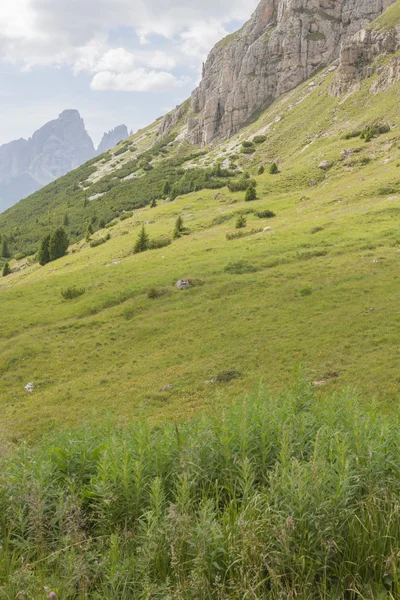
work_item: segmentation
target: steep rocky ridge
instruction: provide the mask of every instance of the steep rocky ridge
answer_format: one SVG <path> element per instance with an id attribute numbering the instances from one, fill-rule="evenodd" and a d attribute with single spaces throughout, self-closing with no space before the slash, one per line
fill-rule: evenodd
<path id="1" fill-rule="evenodd" d="M 57 119 L 50 121 L 33 134 L 28 140 L 20 139 L 0 146 L 0 212 L 43 187 L 93 158 L 98 154 L 105 152 L 114 147 L 129 135 L 127 127 L 123 125 L 117 127 L 104 135 L 97 152 L 91 139 L 85 128 L 84 122 L 77 110 L 64 110 Z"/>
<path id="2" fill-rule="evenodd" d="M 387 89 L 400 80 L 400 31 L 400 1 L 398 0 L 384 15 L 384 16 L 372 25 L 359 31 L 342 45 L 339 66 L 335 79 L 331 87 L 333 95 L 339 95 L 359 89 L 361 81 L 376 74 L 377 76 L 372 83 L 370 89 L 370 93 L 376 93 Z M 382 63 L 381 57 L 389 58 Z"/>
<path id="3" fill-rule="evenodd" d="M 95 155 L 95 150 L 91 139 L 86 131 L 83 120 L 77 110 L 64 110 L 58 118 L 46 124 L 36 132 L 28 140 L 22 139 L 0 146 L 0 211 L 4 209 L 33 192 L 84 163 Z"/>
<path id="4" fill-rule="evenodd" d="M 97 150 L 97 154 L 101 154 L 110 150 L 116 146 L 120 142 L 128 137 L 129 135 L 128 129 L 126 125 L 120 125 L 106 133 L 104 133 L 103 137 Z"/>
<path id="5" fill-rule="evenodd" d="M 394 0 L 262 0 L 251 18 L 242 29 L 219 42 L 211 52 L 204 66 L 202 81 L 191 97 L 191 108 L 188 120 L 188 139 L 193 143 L 206 145 L 218 138 L 229 138 L 282 94 L 294 88 L 309 77 L 320 68 L 339 58 L 340 44 L 380 16 L 384 10 L 393 4 Z M 166 125 L 164 121 L 160 131 L 165 135 Z M 174 123 L 174 116 L 169 115 L 168 120 Z"/>

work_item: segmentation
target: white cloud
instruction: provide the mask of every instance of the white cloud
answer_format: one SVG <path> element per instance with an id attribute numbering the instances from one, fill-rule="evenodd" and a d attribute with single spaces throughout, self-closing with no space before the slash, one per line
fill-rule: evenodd
<path id="1" fill-rule="evenodd" d="M 137 68 L 127 72 L 121 72 L 103 71 L 96 73 L 91 82 L 91 88 L 96 91 L 103 91 L 107 90 L 122 91 L 148 92 L 163 91 L 181 86 L 184 81 L 177 78 L 171 73 L 164 71 L 149 70 L 144 68 Z"/>
<path id="2" fill-rule="evenodd" d="M 145 45 L 151 35 L 156 34 L 170 40 L 182 38 L 183 43 L 182 50 L 197 54 L 209 50 L 220 32 L 225 33 L 224 25 L 234 20 L 244 20 L 256 6 L 257 0 L 168 0 L 86 0 L 4 0 L 0 5 L 0 59 L 32 65 L 36 64 L 58 64 L 62 61 L 74 65 L 77 60 L 77 49 L 90 48 L 94 41 L 106 37 L 108 33 L 122 27 L 132 29 L 132 36 Z"/>

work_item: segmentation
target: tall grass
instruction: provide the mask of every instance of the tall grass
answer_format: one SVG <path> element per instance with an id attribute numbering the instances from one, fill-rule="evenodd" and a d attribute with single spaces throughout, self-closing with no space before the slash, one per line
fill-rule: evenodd
<path id="1" fill-rule="evenodd" d="M 37 449 L 23 448 L 3 463 L 0 496 L 1 529 L 0 598 L 45 599 L 52 590 L 62 599 L 240 599 L 395 598 L 399 596 L 400 506 L 400 429 L 398 416 L 386 416 L 377 405 L 360 404 L 350 393 L 318 399 L 307 384 L 299 384 L 283 396 L 271 396 L 264 390 L 222 411 L 218 410 L 187 423 L 151 428 L 147 423 L 134 423 L 127 431 L 86 429 L 47 439 Z"/>

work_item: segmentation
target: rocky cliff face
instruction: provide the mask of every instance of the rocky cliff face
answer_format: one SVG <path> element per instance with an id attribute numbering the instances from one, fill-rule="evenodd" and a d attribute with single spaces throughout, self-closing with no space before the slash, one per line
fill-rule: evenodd
<path id="1" fill-rule="evenodd" d="M 91 139 L 86 131 L 84 123 L 77 110 L 65 110 L 58 118 L 46 124 L 27 140 L 22 139 L 0 146 L 0 211 L 61 176 L 83 164 L 95 155 L 95 150 Z"/>
<path id="2" fill-rule="evenodd" d="M 100 144 L 97 150 L 97 154 L 101 154 L 110 150 L 116 146 L 120 142 L 128 137 L 129 135 L 128 129 L 126 125 L 121 125 L 104 134 Z"/>
<path id="3" fill-rule="evenodd" d="M 341 47 L 339 67 L 330 91 L 335 95 L 339 95 L 358 90 L 362 80 L 375 74 L 377 75 L 370 87 L 370 92 L 375 93 L 387 89 L 400 80 L 400 57 L 397 53 L 400 49 L 400 2 L 390 12 L 398 11 L 397 19 L 393 19 L 393 23 L 388 26 L 387 21 L 382 28 L 378 22 L 374 27 L 363 29 L 346 41 Z M 376 61 L 377 57 L 387 57 L 386 61 Z"/>
<path id="4" fill-rule="evenodd" d="M 262 0 L 248 23 L 240 30 L 221 41 L 212 51 L 204 67 L 202 80 L 198 88 L 193 92 L 191 100 L 191 113 L 188 120 L 188 136 L 190 141 L 197 144 L 207 144 L 218 138 L 227 138 L 235 133 L 283 93 L 299 85 L 321 67 L 327 65 L 338 58 L 341 44 L 374 20 L 396 0 Z"/>

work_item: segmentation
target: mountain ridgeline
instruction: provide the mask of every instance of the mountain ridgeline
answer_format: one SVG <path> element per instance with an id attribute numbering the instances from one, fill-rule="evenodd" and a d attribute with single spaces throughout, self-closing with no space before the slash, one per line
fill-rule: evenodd
<path id="1" fill-rule="evenodd" d="M 33 134 L 28 140 L 20 139 L 0 146 L 0 212 L 51 182 L 82 165 L 99 154 L 111 149 L 119 142 L 129 136 L 126 125 L 121 125 L 104 135 L 97 152 L 92 141 L 85 128 L 84 122 L 77 110 L 64 110 L 57 119 L 50 121 Z"/>

